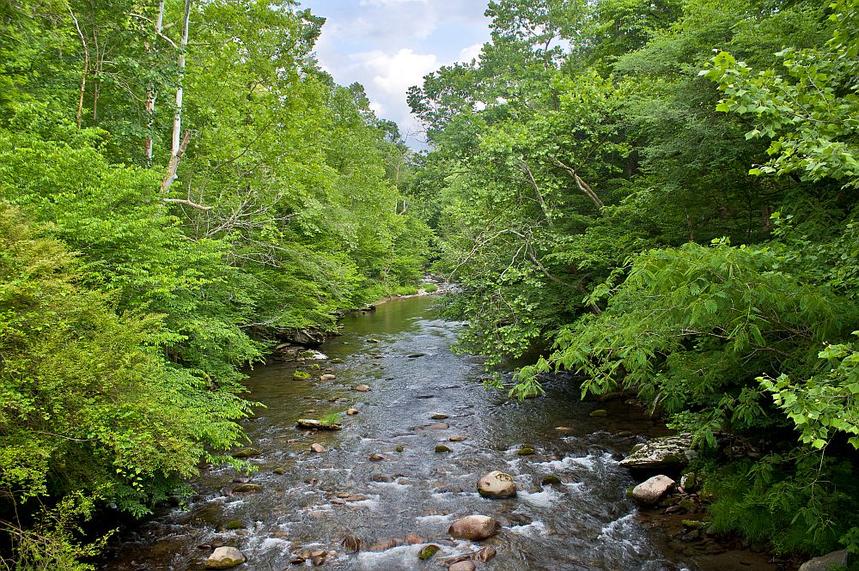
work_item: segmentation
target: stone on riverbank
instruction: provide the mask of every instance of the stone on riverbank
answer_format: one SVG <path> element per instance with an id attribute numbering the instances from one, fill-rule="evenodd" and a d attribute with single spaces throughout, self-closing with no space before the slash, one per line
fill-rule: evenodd
<path id="1" fill-rule="evenodd" d="M 481 496 L 489 498 L 508 498 L 516 496 L 517 490 L 513 477 L 508 474 L 498 471 L 493 471 L 480 478 L 477 485 L 478 492 Z"/>
<path id="2" fill-rule="evenodd" d="M 846 550 L 839 550 L 808 560 L 800 566 L 799 571 L 829 571 L 836 569 L 847 568 L 848 558 L 848 554 Z"/>
<path id="3" fill-rule="evenodd" d="M 628 456 L 619 463 L 623 467 L 638 471 L 676 469 L 682 468 L 697 455 L 691 448 L 691 435 L 680 435 L 656 438 L 645 444 L 639 444 L 634 447 Z"/>
<path id="4" fill-rule="evenodd" d="M 632 491 L 632 498 L 639 503 L 645 505 L 653 505 L 660 501 L 675 485 L 675 481 L 664 475 L 657 475 L 636 486 Z"/>
<path id="5" fill-rule="evenodd" d="M 486 539 L 495 535 L 500 528 L 499 522 L 491 517 L 480 515 L 471 515 L 455 520 L 451 525 L 448 530 L 450 536 L 457 539 L 464 539 L 474 541 L 480 541 Z"/>
<path id="6" fill-rule="evenodd" d="M 216 548 L 206 561 L 206 569 L 227 569 L 238 566 L 247 560 L 241 551 L 233 547 L 225 546 Z"/>

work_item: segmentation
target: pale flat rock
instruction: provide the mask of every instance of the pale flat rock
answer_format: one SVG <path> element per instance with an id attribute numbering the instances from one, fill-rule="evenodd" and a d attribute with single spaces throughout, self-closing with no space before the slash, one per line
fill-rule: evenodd
<path id="1" fill-rule="evenodd" d="M 680 468 L 689 463 L 697 455 L 691 448 L 691 435 L 681 435 L 657 438 L 646 443 L 636 445 L 627 457 L 618 463 L 624 467 L 635 470 L 650 470 Z"/>
<path id="2" fill-rule="evenodd" d="M 642 504 L 647 505 L 652 505 L 658 502 L 676 485 L 674 480 L 664 475 L 657 475 L 639 484 L 633 489 L 632 494 L 633 499 Z"/>
<path id="3" fill-rule="evenodd" d="M 228 569 L 240 565 L 247 560 L 241 551 L 233 547 L 224 546 L 218 548 L 210 555 L 206 561 L 206 568 L 211 569 Z"/>
<path id="4" fill-rule="evenodd" d="M 480 478 L 477 485 L 477 490 L 481 496 L 491 498 L 508 498 L 516 496 L 517 492 L 517 488 L 512 476 L 506 473 L 499 471 L 493 471 Z"/>

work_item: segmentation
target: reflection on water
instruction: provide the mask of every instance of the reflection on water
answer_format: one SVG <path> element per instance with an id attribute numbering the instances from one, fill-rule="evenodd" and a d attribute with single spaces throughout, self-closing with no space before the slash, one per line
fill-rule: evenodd
<path id="1" fill-rule="evenodd" d="M 188 509 L 165 512 L 121 539 L 106 569 L 199 569 L 215 545 L 234 545 L 249 558 L 240 569 L 288 569 L 294 550 L 334 551 L 323 564 L 327 569 L 438 569 L 440 559 L 472 550 L 470 543 L 449 540 L 445 531 L 455 517 L 475 513 L 495 516 L 505 525 L 500 535 L 486 542 L 495 546 L 499 555 L 484 567 L 499 570 L 731 569 L 724 559 L 683 555 L 643 527 L 624 491 L 633 482 L 616 461 L 641 438 L 665 432 L 658 425 L 622 402 L 600 403 L 610 411 L 606 418 L 590 418 L 594 403 L 579 402 L 576 387 L 561 378 L 548 386 L 548 397 L 513 403 L 480 386 L 481 368 L 474 359 L 450 353 L 459 324 L 439 319 L 433 312 L 431 297 L 420 297 L 381 304 L 376 312 L 345 318 L 343 332 L 320 349 L 334 361 L 320 361 L 320 371 L 305 365 L 311 380 L 293 380 L 295 365 L 281 364 L 256 368 L 248 378 L 249 398 L 265 405 L 245 424 L 258 454 L 249 459 L 259 470 L 250 480 L 263 488 L 254 494 L 234 491 L 244 476 L 226 468 L 206 471 L 195 484 L 198 494 Z M 474 486 L 482 473 L 497 469 L 513 474 L 520 492 L 516 499 L 490 500 L 479 497 Z M 427 563 L 417 560 L 421 545 L 402 545 L 374 553 L 365 549 L 373 543 L 414 534 L 441 546 L 442 551 Z M 355 407 L 359 414 L 342 417 L 343 431 L 315 433 L 296 430 L 295 420 L 304 417 L 316 418 Z M 742 568 L 763 568 L 761 557 L 743 553 L 731 560 Z M 348 535 L 360 538 L 365 550 L 349 555 L 340 543 Z M 329 367 L 337 379 L 323 382 L 318 378 Z M 310 444 L 321 443 L 327 450 L 319 455 L 309 450 Z M 534 455 L 519 456 L 523 444 L 534 448 Z M 546 476 L 556 476 L 561 484 L 542 485 Z M 370 392 L 355 392 L 357 384 L 369 384 Z M 448 446 L 452 452 L 436 453 L 439 442 Z M 371 453 L 383 456 L 381 461 L 369 461 Z M 466 437 L 461 441 L 449 441 L 454 434 Z M 437 412 L 448 416 L 444 419 L 432 419 Z"/>

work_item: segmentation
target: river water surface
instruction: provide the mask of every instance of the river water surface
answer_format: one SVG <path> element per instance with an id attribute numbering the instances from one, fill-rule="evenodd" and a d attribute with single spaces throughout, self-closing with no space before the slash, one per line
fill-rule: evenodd
<path id="1" fill-rule="evenodd" d="M 477 546 L 446 537 L 452 519 L 469 514 L 493 515 L 504 525 L 499 535 L 483 543 L 495 546 L 498 556 L 477 568 L 500 570 L 552 570 L 771 569 L 763 555 L 742 551 L 693 548 L 671 540 L 639 515 L 625 491 L 634 481 L 617 463 L 634 444 L 664 433 L 664 428 L 624 402 L 596 403 L 581 402 L 574 384 L 560 379 L 547 387 L 548 397 L 514 403 L 481 386 L 481 367 L 475 359 L 450 352 L 460 324 L 438 318 L 428 296 L 382 303 L 376 312 L 346 317 L 342 334 L 320 348 L 331 360 L 317 362 L 322 370 L 302 367 L 313 374 L 310 380 L 294 380 L 295 363 L 258 367 L 247 381 L 250 399 L 264 404 L 245 425 L 257 454 L 248 460 L 259 469 L 249 480 L 263 488 L 254 494 L 234 491 L 247 477 L 228 468 L 207 471 L 193 484 L 197 493 L 188 507 L 165 510 L 138 528 L 123 533 L 104 568 L 112 570 L 164 570 L 201 569 L 213 546 L 230 545 L 240 548 L 248 560 L 239 570 L 279 570 L 302 567 L 291 562 L 295 551 L 333 551 L 322 568 L 353 570 L 439 569 L 442 560 L 471 551 Z M 479 476 L 495 469 L 513 474 L 520 491 L 516 499 L 483 500 L 474 490 Z M 359 414 L 342 417 L 343 431 L 313 433 L 295 428 L 297 418 L 316 418 L 353 407 Z M 371 552 L 373 543 L 414 534 L 443 548 L 431 561 L 421 562 L 416 556 L 423 545 L 403 545 Z M 348 535 L 362 540 L 362 551 L 350 554 L 340 543 Z M 592 418 L 589 413 L 597 407 L 609 409 L 606 417 Z M 326 368 L 336 375 L 336 380 L 319 381 Z M 560 479 L 560 484 L 540 485 L 550 474 Z M 534 455 L 519 456 L 522 446 L 534 447 Z M 327 449 L 319 454 L 308 449 L 315 442 Z M 370 392 L 355 392 L 357 384 L 369 384 Z M 441 442 L 452 450 L 443 454 L 434 450 Z M 461 443 L 448 441 L 454 434 L 466 437 Z M 371 454 L 381 454 L 385 459 L 370 461 Z M 449 416 L 442 420 L 432 419 L 437 412 Z"/>

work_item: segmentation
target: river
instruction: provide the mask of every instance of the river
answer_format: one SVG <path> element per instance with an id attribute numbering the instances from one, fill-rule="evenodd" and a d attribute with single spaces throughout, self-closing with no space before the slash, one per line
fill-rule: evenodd
<path id="1" fill-rule="evenodd" d="M 446 530 L 455 517 L 470 514 L 492 515 L 504 525 L 499 535 L 483 543 L 496 547 L 497 556 L 477 569 L 510 570 L 557 570 L 772 569 L 765 555 L 717 545 L 711 541 L 683 542 L 672 538 L 652 516 L 639 514 L 625 492 L 634 482 L 617 461 L 637 442 L 666 433 L 663 427 L 623 400 L 604 403 L 581 402 L 575 385 L 561 377 L 547 386 L 547 397 L 514 402 L 481 386 L 482 369 L 477 359 L 450 352 L 461 324 L 440 319 L 434 312 L 432 297 L 418 297 L 382 303 L 375 312 L 346 317 L 342 334 L 320 348 L 331 360 L 321 362 L 308 381 L 292 378 L 297 365 L 285 363 L 258 367 L 247 378 L 248 398 L 264 405 L 244 424 L 257 454 L 248 459 L 259 469 L 249 480 L 262 488 L 254 494 L 234 491 L 247 478 L 229 468 L 207 470 L 193 483 L 196 493 L 188 506 L 163 509 L 147 522 L 121 533 L 103 567 L 110 570 L 166 570 L 201 569 L 213 546 L 230 545 L 240 548 L 248 560 L 239 570 L 277 570 L 302 567 L 290 564 L 298 550 L 330 552 L 322 568 L 350 570 L 438 569 L 442 560 L 472 550 L 471 543 L 449 540 Z M 498 469 L 514 475 L 520 493 L 512 500 L 481 499 L 474 488 L 481 474 Z M 316 418 L 355 407 L 359 414 L 342 417 L 342 432 L 301 431 L 294 426 L 297 418 Z M 443 548 L 430 561 L 420 562 L 417 555 L 423 545 L 402 545 L 372 552 L 372 545 L 412 533 Z M 350 554 L 340 543 L 348 535 L 362 540 L 362 551 Z M 596 407 L 608 409 L 608 416 L 594 418 L 589 415 Z M 561 483 L 542 485 L 544 477 L 556 476 Z M 315 442 L 327 450 L 317 454 L 308 449 Z M 319 381 L 326 368 L 337 379 Z M 355 392 L 357 384 L 369 384 L 370 392 Z M 532 456 L 518 454 L 525 446 L 534 448 Z M 449 447 L 451 452 L 435 452 L 438 443 Z M 455 435 L 466 437 L 457 443 L 448 440 Z M 384 458 L 371 462 L 373 453 Z"/>

